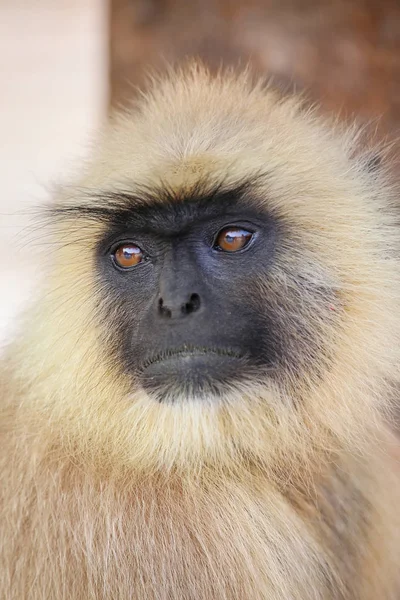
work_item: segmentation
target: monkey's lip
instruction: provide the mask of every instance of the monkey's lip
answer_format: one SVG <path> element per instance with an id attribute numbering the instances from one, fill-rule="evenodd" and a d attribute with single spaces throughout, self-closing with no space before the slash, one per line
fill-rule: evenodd
<path id="1" fill-rule="evenodd" d="M 208 357 L 223 357 L 237 359 L 242 359 L 244 358 L 243 354 L 236 351 L 230 348 L 224 348 L 193 346 L 185 346 L 178 348 L 164 350 L 146 359 L 141 368 L 142 372 L 153 365 L 167 361 L 177 361 L 181 359 L 190 361 L 191 358 Z"/>
<path id="2" fill-rule="evenodd" d="M 232 381 L 239 377 L 247 362 L 242 354 L 229 348 L 220 348 L 186 347 L 161 352 L 147 360 L 141 370 L 142 386 L 149 391 L 156 391 L 159 397 L 163 397 L 163 392 L 167 394 L 179 391 L 185 393 L 204 393 L 208 391 L 216 392 L 220 385 L 228 381 Z"/>

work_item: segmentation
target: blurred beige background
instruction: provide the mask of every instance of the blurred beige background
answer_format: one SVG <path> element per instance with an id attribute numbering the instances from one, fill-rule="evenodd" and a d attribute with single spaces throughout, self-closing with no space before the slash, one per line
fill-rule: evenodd
<path id="1" fill-rule="evenodd" d="M 33 295 L 36 277 L 36 256 L 40 242 L 40 231 L 33 235 L 24 228 L 27 223 L 26 210 L 48 198 L 51 184 L 67 175 L 85 153 L 85 148 L 91 134 L 106 113 L 108 99 L 107 78 L 108 44 L 107 38 L 108 8 L 106 0 L 0 0 L 0 70 L 1 74 L 0 115 L 0 162 L 1 192 L 0 201 L 0 345 L 10 336 L 16 323 L 15 316 Z"/>

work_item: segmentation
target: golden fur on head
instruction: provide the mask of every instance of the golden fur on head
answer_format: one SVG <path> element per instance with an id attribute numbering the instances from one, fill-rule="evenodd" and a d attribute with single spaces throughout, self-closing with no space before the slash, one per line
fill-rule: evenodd
<path id="1" fill-rule="evenodd" d="M 34 542 L 54 568 L 48 581 L 45 557 L 32 578 L 51 594 L 32 598 L 128 598 L 133 588 L 137 599 L 248 599 L 382 600 L 391 598 L 396 547 L 388 532 L 393 528 L 394 491 L 382 446 L 387 436 L 383 419 L 393 387 L 398 384 L 400 341 L 400 286 L 394 194 L 383 171 L 368 171 L 369 154 L 358 152 L 358 133 L 325 121 L 295 98 L 283 98 L 260 83 L 253 85 L 248 74 L 211 77 L 203 67 L 193 66 L 156 83 L 131 113 L 120 114 L 105 129 L 79 184 L 61 190 L 56 205 L 69 218 L 54 221 L 52 259 L 41 302 L 27 317 L 24 333 L 8 354 L 6 391 L 10 454 L 29 484 L 17 482 L 18 473 L 9 476 L 9 488 L 25 507 L 36 503 L 46 536 L 45 541 L 32 524 Z M 301 377 L 287 369 L 282 381 L 250 381 L 228 389 L 225 398 L 157 403 L 134 384 L 110 358 L 108 349 L 113 344 L 112 309 L 104 320 L 101 283 L 96 273 L 95 246 L 104 225 L 72 210 L 75 204 L 96 206 L 98 194 L 120 195 L 127 191 L 172 189 L 182 197 L 196 186 L 233 186 L 251 180 L 253 202 L 266 207 L 285 230 L 284 243 L 269 277 L 257 282 L 256 298 L 267 299 L 282 325 L 282 340 L 299 355 Z M 131 540 L 135 539 L 134 570 L 128 559 Z M 24 512 L 20 507 L 17 529 L 23 531 Z M 49 559 L 46 548 L 57 548 L 58 555 Z M 373 523 L 364 530 L 365 510 Z M 70 530 L 78 531 L 83 551 Z M 363 570 L 356 584 L 354 568 Z M 32 487 L 39 499 L 32 502 Z"/>
<path id="2" fill-rule="evenodd" d="M 100 290 L 97 282 L 94 249 L 100 226 L 81 216 L 57 227 L 56 237 L 67 242 L 54 250 L 46 293 L 35 317 L 30 318 L 18 357 L 27 356 L 27 362 L 15 367 L 29 388 L 25 402 L 55 423 L 61 422 L 64 436 L 71 442 L 76 431 L 84 431 L 91 449 L 138 468 L 182 466 L 185 470 L 204 461 L 230 462 L 248 454 L 268 463 L 272 452 L 280 451 L 288 455 L 310 445 L 309 434 L 316 446 L 334 443 L 330 435 L 352 445 L 362 443 L 365 432 L 386 400 L 385 383 L 398 380 L 400 282 L 393 252 L 399 236 L 392 224 L 391 192 L 381 175 L 367 172 L 367 156 L 356 155 L 356 134 L 332 130 L 312 112 L 306 112 L 296 98 L 282 99 L 260 84 L 253 86 L 248 76 L 211 78 L 204 69 L 196 67 L 155 85 L 132 114 L 121 114 L 104 132 L 92 163 L 76 189 L 67 189 L 59 201 L 64 208 L 75 201 L 94 203 L 97 192 L 133 191 L 140 185 L 155 189 L 165 186 L 186 191 L 202 180 L 207 186 L 223 180 L 225 186 L 255 177 L 254 196 L 287 227 L 289 247 L 282 253 L 280 265 L 263 285 L 262 295 L 275 294 L 275 288 L 286 286 L 285 296 L 291 298 L 293 269 L 304 279 L 303 296 L 311 286 L 329 287 L 333 293 L 331 315 L 317 311 L 319 298 L 312 298 L 304 316 L 310 329 L 321 331 L 327 348 L 309 360 L 310 376 L 290 387 L 259 382 L 228 392 L 226 402 L 157 404 L 137 389 L 107 359 L 107 332 L 97 318 Z M 302 298 L 296 293 L 291 311 L 301 310 Z M 329 368 L 324 365 L 325 355 L 330 354 Z"/>

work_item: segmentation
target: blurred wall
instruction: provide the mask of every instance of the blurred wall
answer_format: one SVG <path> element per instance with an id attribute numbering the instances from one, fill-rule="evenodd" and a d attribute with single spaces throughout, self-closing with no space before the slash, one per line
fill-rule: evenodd
<path id="1" fill-rule="evenodd" d="M 311 98 L 318 101 L 328 110 L 340 111 L 345 118 L 355 114 L 363 121 L 382 115 L 380 125 L 383 130 L 398 130 L 400 125 L 400 0 L 111 0 L 111 50 L 110 73 L 113 106 L 125 101 L 135 92 L 131 84 L 143 84 L 145 70 L 149 64 L 162 68 L 163 61 L 178 62 L 187 55 L 198 55 L 214 68 L 223 63 L 246 63 L 249 59 L 257 71 L 266 75 L 273 75 L 276 81 L 284 87 L 309 90 Z"/>
<path id="2" fill-rule="evenodd" d="M 32 296 L 37 281 L 36 256 L 39 249 L 51 252 L 51 248 L 45 245 L 41 228 L 26 227 L 28 220 L 27 214 L 33 206 L 47 199 L 53 182 L 64 178 L 85 152 L 85 146 L 92 132 L 106 113 L 108 98 L 107 65 L 108 57 L 108 25 L 107 2 L 103 0 L 0 0 L 0 172 L 2 188 L 0 199 L 0 345 L 10 335 L 18 313 Z"/>

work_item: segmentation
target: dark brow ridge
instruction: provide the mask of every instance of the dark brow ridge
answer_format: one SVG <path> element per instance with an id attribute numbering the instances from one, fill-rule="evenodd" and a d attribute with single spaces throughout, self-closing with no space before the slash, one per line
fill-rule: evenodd
<path id="1" fill-rule="evenodd" d="M 142 186 L 136 188 L 134 192 L 123 190 L 93 192 L 85 190 L 78 190 L 80 197 L 85 198 L 84 202 L 71 203 L 70 205 L 58 204 L 46 207 L 44 216 L 53 221 L 81 219 L 107 223 L 125 218 L 129 215 L 135 214 L 139 217 L 145 218 L 147 213 L 155 211 L 162 213 L 171 209 L 195 207 L 199 212 L 218 206 L 222 208 L 231 206 L 233 201 L 244 200 L 257 185 L 261 176 L 257 175 L 234 185 L 227 185 L 224 181 L 211 185 L 206 181 L 200 181 L 189 189 L 174 189 L 161 183 L 157 188 Z"/>

